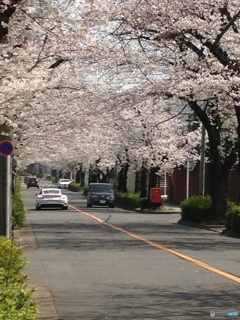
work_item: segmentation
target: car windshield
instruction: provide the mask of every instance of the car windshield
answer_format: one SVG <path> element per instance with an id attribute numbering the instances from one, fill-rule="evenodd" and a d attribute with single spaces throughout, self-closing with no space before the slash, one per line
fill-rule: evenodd
<path id="1" fill-rule="evenodd" d="M 60 194 L 60 190 L 56 189 L 51 189 L 47 190 L 43 190 L 42 193 L 46 195 L 47 194 Z"/>
<path id="2" fill-rule="evenodd" d="M 70 180 L 68 179 L 61 179 L 60 182 L 70 182 Z"/>
<path id="3" fill-rule="evenodd" d="M 90 191 L 92 192 L 99 193 L 112 193 L 113 191 L 113 187 L 110 185 L 93 185 L 90 187 Z"/>

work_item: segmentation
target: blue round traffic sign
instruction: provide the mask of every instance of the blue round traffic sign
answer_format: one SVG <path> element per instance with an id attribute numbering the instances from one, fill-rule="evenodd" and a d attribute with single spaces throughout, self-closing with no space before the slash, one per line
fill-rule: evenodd
<path id="1" fill-rule="evenodd" d="M 0 155 L 4 156 L 8 156 L 8 155 L 12 154 L 13 150 L 13 146 L 11 142 L 7 140 L 4 140 L 0 142 Z"/>

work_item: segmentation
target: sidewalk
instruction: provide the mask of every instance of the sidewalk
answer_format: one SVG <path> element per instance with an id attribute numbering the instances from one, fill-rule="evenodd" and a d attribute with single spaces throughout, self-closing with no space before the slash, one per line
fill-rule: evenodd
<path id="1" fill-rule="evenodd" d="M 37 315 L 37 320 L 58 320 L 57 314 L 52 296 L 49 291 L 42 287 L 38 287 L 32 284 L 28 284 L 29 290 L 34 289 L 33 296 L 34 299 L 37 303 L 39 307 L 39 311 Z M 30 225 L 27 221 L 26 221 L 24 226 L 19 230 L 14 230 L 14 242 L 21 247 L 23 251 L 30 249 L 37 249 L 37 244 L 35 240 L 34 234 Z"/>

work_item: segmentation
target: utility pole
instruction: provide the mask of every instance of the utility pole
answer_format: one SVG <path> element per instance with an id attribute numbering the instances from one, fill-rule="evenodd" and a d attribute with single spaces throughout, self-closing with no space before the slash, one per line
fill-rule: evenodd
<path id="1" fill-rule="evenodd" d="M 192 158 L 188 157 L 187 157 L 186 161 L 185 159 L 184 167 L 186 170 L 186 199 L 188 199 L 189 195 L 189 171 L 192 171 L 194 168 L 194 160 Z"/>
<path id="2" fill-rule="evenodd" d="M 202 130 L 201 147 L 201 154 L 200 163 L 199 180 L 199 194 L 204 196 L 205 194 L 205 157 L 206 141 L 205 143 L 206 137 L 206 130 L 203 124 L 202 125 Z"/>
<path id="3" fill-rule="evenodd" d="M 0 236 L 7 236 L 9 239 L 11 236 L 11 157 L 10 155 L 13 151 L 11 142 L 12 136 L 12 127 L 5 122 L 0 125 Z"/>

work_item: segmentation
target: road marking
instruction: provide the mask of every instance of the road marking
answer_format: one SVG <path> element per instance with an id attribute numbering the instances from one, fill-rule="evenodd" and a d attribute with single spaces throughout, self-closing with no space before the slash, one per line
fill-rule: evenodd
<path id="1" fill-rule="evenodd" d="M 156 243 L 148 239 L 143 236 L 133 233 L 116 226 L 101 219 L 96 216 L 84 211 L 77 208 L 72 205 L 68 205 L 70 207 L 76 211 L 81 213 L 111 228 L 126 234 L 153 247 L 172 254 L 178 257 L 206 269 L 229 279 L 238 283 L 240 283 L 240 277 L 237 276 L 224 271 L 213 266 L 207 264 L 196 259 L 190 257 L 174 250 L 168 248 L 162 245 Z"/>

